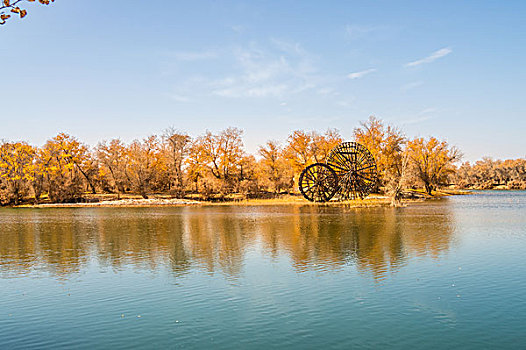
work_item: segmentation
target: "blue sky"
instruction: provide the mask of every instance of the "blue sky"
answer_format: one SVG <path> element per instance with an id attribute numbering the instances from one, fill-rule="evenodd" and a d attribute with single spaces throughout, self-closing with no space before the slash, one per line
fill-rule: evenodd
<path id="1" fill-rule="evenodd" d="M 447 140 L 462 149 L 466 160 L 475 160 L 485 155 L 500 158 L 524 157 L 526 153 L 526 2 L 522 1 L 360 1 L 220 1 L 194 1 L 182 2 L 163 0 L 154 2 L 57 0 L 48 7 L 28 3 L 28 16 L 23 20 L 13 19 L 0 29 L 1 85 L 0 138 L 14 140 L 23 139 L 39 146 L 60 131 L 65 131 L 92 145 L 103 139 L 118 137 L 126 141 L 160 133 L 170 125 L 194 135 L 233 126 L 244 128 L 246 149 L 253 152 L 268 139 L 284 140 L 292 130 L 338 128 L 344 137 L 350 139 L 354 128 L 372 114 L 403 129 L 409 137 L 433 135 Z"/>

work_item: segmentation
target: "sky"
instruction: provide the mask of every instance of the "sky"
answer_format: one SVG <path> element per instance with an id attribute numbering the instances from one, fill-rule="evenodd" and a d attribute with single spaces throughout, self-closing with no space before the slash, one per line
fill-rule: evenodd
<path id="1" fill-rule="evenodd" d="M 22 20 L 12 19 L 0 29 L 0 140 L 24 140 L 39 146 L 59 132 L 65 132 L 92 146 L 101 140 L 120 138 L 126 142 L 162 132 L 169 126 L 196 136 L 208 130 L 216 132 L 231 126 L 243 128 L 245 146 L 252 154 L 269 139 L 284 141 L 293 130 L 319 130 L 336 127 L 345 139 L 352 140 L 353 129 L 372 115 L 402 129 L 408 137 L 439 137 L 460 148 L 466 161 L 474 161 L 486 155 L 497 159 L 526 157 L 526 1 L 200 1 L 159 0 L 154 2 L 119 0 L 56 0 L 50 7 L 27 2 L 28 16 Z"/>

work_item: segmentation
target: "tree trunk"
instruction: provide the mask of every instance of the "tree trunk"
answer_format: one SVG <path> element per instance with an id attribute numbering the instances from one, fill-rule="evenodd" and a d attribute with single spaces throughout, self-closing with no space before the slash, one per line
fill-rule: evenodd
<path id="1" fill-rule="evenodd" d="M 427 193 L 427 194 L 432 195 L 433 186 L 431 184 L 427 183 L 425 183 L 425 189 Z"/>

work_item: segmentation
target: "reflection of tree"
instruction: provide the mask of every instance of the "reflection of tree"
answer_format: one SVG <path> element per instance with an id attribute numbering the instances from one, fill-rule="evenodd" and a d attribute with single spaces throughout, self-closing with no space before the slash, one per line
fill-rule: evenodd
<path id="1" fill-rule="evenodd" d="M 56 215 L 55 220 L 49 220 L 49 216 L 45 212 L 37 211 L 27 212 L 11 211 L 12 215 L 9 216 L 9 224 L 4 223 L 0 236 L 0 264 L 3 269 L 17 273 L 23 273 L 43 264 L 45 265 L 47 271 L 58 276 L 68 275 L 79 271 L 79 267 L 87 258 L 85 252 L 88 247 L 88 239 L 92 232 L 77 224 L 76 220 L 65 220 Z M 64 212 L 67 216 L 72 212 Z"/>
<path id="2" fill-rule="evenodd" d="M 99 260 L 101 264 L 118 269 L 128 264 L 145 269 L 154 269 L 163 264 L 169 265 L 177 275 L 183 273 L 190 267 L 189 259 L 183 246 L 182 223 L 178 216 L 162 215 L 156 215 L 155 210 L 145 209 L 140 209 L 131 212 L 123 211 L 124 215 L 112 215 L 112 209 L 105 210 L 105 215 L 98 222 L 98 236 L 95 241 Z"/>
<path id="3" fill-rule="evenodd" d="M 424 209 L 407 215 L 407 209 L 382 208 L 378 209 L 350 209 L 327 207 L 306 206 L 304 207 L 295 207 L 289 216 L 283 217 L 278 221 L 267 221 L 258 227 L 263 242 L 273 255 L 280 251 L 285 251 L 292 259 L 296 268 L 303 270 L 310 268 L 311 264 L 322 265 L 326 269 L 333 269 L 351 262 L 355 263 L 359 270 L 370 271 L 375 277 L 383 277 L 390 268 L 396 269 L 411 255 L 419 256 L 428 255 L 435 257 L 442 251 L 449 249 L 452 233 L 452 225 L 447 212 L 429 215 Z"/>
<path id="4" fill-rule="evenodd" d="M 451 216 L 445 206 L 433 212 L 427 206 L 399 209 L 390 208 L 362 209 L 316 206 L 293 206 L 289 207 L 215 207 L 187 208 L 51 210 L 3 211 L 0 216 L 2 220 L 0 239 L 0 273 L 26 274 L 36 267 L 57 276 L 66 276 L 81 271 L 94 256 L 101 266 L 118 270 L 130 266 L 146 270 L 154 270 L 167 265 L 177 277 L 193 268 L 201 268 L 212 273 L 218 271 L 234 277 L 241 273 L 246 253 L 251 247 L 260 246 L 274 258 L 285 256 L 291 259 L 293 266 L 299 271 L 311 269 L 336 270 L 350 264 L 356 265 L 358 270 L 370 273 L 376 278 L 382 278 L 390 270 L 395 270 L 411 256 L 430 256 L 434 258 L 449 248 L 452 232 Z"/>

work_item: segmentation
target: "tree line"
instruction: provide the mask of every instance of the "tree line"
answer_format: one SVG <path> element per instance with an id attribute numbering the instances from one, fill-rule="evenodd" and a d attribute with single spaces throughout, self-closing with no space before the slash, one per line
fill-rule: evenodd
<path id="1" fill-rule="evenodd" d="M 297 181 L 300 173 L 309 164 L 325 161 L 332 148 L 344 141 L 338 129 L 329 129 L 324 132 L 299 130 L 293 131 L 284 142 L 270 140 L 260 146 L 256 154 L 248 154 L 243 145 L 243 130 L 231 127 L 216 133 L 207 131 L 196 138 L 170 127 L 160 135 L 154 135 L 128 143 L 115 139 L 100 142 L 94 147 L 90 147 L 71 135 L 60 133 L 40 147 L 33 146 L 23 141 L 2 141 L 0 145 L 0 204 L 9 205 L 46 200 L 59 203 L 84 201 L 87 193 L 109 193 L 119 197 L 124 194 L 138 194 L 145 198 L 152 194 L 166 194 L 176 197 L 193 196 L 202 199 L 224 199 L 234 194 L 247 198 L 270 197 L 286 193 L 297 193 Z M 378 172 L 377 192 L 390 195 L 394 204 L 398 203 L 407 188 L 421 187 L 430 195 L 436 188 L 455 182 L 464 187 L 480 183 L 507 183 L 511 181 L 524 181 L 524 160 L 495 162 L 489 167 L 487 159 L 472 166 L 466 163 L 457 168 L 454 164 L 461 159 L 461 151 L 436 137 L 408 139 L 400 129 L 371 116 L 354 129 L 354 139 L 369 149 L 376 160 Z M 494 170 L 481 171 L 487 167 Z"/>
<path id="2" fill-rule="evenodd" d="M 494 160 L 485 156 L 484 158 L 472 164 L 468 162 L 463 163 L 456 171 L 455 182 L 460 188 L 481 189 L 511 189 L 526 190 L 526 159 L 522 158 L 517 159 L 499 160 Z"/>

